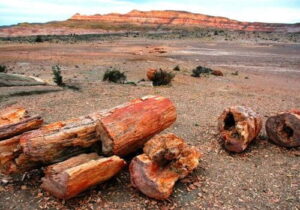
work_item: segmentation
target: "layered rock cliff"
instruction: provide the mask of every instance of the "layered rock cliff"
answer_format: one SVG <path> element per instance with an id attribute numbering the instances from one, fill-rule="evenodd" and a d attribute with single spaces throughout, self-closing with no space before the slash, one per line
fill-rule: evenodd
<path id="1" fill-rule="evenodd" d="M 165 26 L 196 27 L 206 27 L 228 29 L 238 30 L 253 31 L 270 31 L 291 32 L 300 31 L 300 24 L 279 24 L 269 23 L 247 22 L 242 22 L 222 17 L 211 16 L 181 11 L 150 11 L 146 12 L 142 11 L 134 10 L 126 14 L 111 13 L 106 15 L 102 15 L 98 14 L 94 15 L 84 15 L 76 14 L 69 19 L 72 20 L 93 21 L 102 22 L 116 24 L 128 24 L 158 26 Z"/>

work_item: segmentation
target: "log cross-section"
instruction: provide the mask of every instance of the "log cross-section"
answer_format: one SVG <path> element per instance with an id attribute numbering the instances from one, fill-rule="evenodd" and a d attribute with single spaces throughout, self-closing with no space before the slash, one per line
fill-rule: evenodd
<path id="1" fill-rule="evenodd" d="M 120 156 L 124 156 L 135 151 L 139 148 L 142 148 L 145 142 L 150 138 L 156 134 L 169 127 L 176 119 L 176 108 L 170 100 L 164 97 L 156 96 L 148 96 L 131 101 L 122 105 L 106 111 L 102 118 L 99 121 L 97 125 L 97 132 L 102 142 L 102 152 L 107 155 L 114 154 Z"/>

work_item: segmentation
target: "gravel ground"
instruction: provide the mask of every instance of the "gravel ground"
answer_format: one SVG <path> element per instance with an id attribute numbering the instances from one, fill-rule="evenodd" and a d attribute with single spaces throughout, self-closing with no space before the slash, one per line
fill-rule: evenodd
<path id="1" fill-rule="evenodd" d="M 300 179 L 299 148 L 287 149 L 275 145 L 269 142 L 263 129 L 259 138 L 254 141 L 245 152 L 238 154 L 228 153 L 221 147 L 216 126 L 218 117 L 225 107 L 236 105 L 246 105 L 262 115 L 264 121 L 270 116 L 278 112 L 300 107 L 300 44 L 236 42 L 201 42 L 197 40 L 165 40 L 121 39 L 122 40 L 69 44 L 62 43 L 54 44 L 45 43 L 37 44 L 0 44 L 0 61 L 10 67 L 8 72 L 40 77 L 47 81 L 52 82 L 51 66 L 58 64 L 62 67 L 62 73 L 68 84 L 79 86 L 82 90 L 76 91 L 69 89 L 41 94 L 7 96 L 0 98 L 0 108 L 13 103 L 24 106 L 32 113 L 41 115 L 47 123 L 79 116 L 123 103 L 131 99 L 151 94 L 169 97 L 177 107 L 178 117 L 176 123 L 163 132 L 173 132 L 198 148 L 203 154 L 200 166 L 189 176 L 176 184 L 173 195 L 167 201 L 157 201 L 146 197 L 130 185 L 128 169 L 123 170 L 120 174 L 109 181 L 85 192 L 76 198 L 66 201 L 55 199 L 39 188 L 42 171 L 36 170 L 14 179 L 0 175 L 2 182 L 0 186 L 0 209 L 300 209 Z M 145 77 L 146 68 L 159 68 L 171 70 L 177 65 L 181 66 L 171 86 L 163 87 L 149 87 L 113 84 L 101 81 L 104 71 L 111 66 L 125 71 L 129 81 L 137 81 Z M 213 76 L 198 78 L 190 77 L 191 70 L 198 65 L 202 65 L 223 71 L 224 77 Z M 1 94 L 22 91 L 22 87 L 0 88 Z M 163 47 L 168 53 L 150 53 L 154 47 Z M 240 71 L 237 77 L 231 74 L 236 71 Z M 129 162 L 132 156 L 125 159 Z"/>

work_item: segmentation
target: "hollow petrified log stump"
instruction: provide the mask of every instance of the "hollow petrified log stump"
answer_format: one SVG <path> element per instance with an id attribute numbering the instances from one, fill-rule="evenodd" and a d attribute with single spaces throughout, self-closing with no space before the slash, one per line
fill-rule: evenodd
<path id="1" fill-rule="evenodd" d="M 194 170 L 199 164 L 200 153 L 193 147 L 188 146 L 184 141 L 173 134 L 167 134 L 163 135 L 158 135 L 149 140 L 145 145 L 144 150 L 144 154 L 139 155 L 132 160 L 129 167 L 132 185 L 148 196 L 160 200 L 167 199 L 172 194 L 173 188 L 177 180 L 186 176 Z"/>
<path id="2" fill-rule="evenodd" d="M 237 152 L 241 152 L 245 150 L 251 141 L 253 141 L 258 135 L 262 127 L 262 121 L 260 116 L 249 108 L 241 106 L 234 106 L 229 108 L 225 109 L 218 119 L 218 126 L 222 140 L 224 141 L 224 146 L 228 151 Z"/>
<path id="3" fill-rule="evenodd" d="M 45 171 L 45 176 L 42 180 L 43 182 L 41 186 L 44 190 L 48 191 L 56 197 L 63 199 L 69 199 L 75 196 L 89 188 L 105 181 L 109 179 L 115 175 L 126 165 L 125 161 L 117 156 L 107 157 L 108 158 L 99 157 L 95 152 L 90 154 L 82 154 L 78 156 L 69 159 L 63 162 L 47 167 Z"/>
<path id="4" fill-rule="evenodd" d="M 94 113 L 87 116 L 76 118 L 70 120 L 57 122 L 46 125 L 37 130 L 32 131 L 21 136 L 20 143 L 22 147 L 24 154 L 28 155 L 32 161 L 40 162 L 44 164 L 59 162 L 81 153 L 88 152 L 92 146 L 96 146 L 95 143 L 100 140 L 96 135 L 96 129 L 95 131 L 96 122 L 102 115 L 98 113 Z"/>
<path id="5" fill-rule="evenodd" d="M 27 131 L 39 128 L 42 125 L 43 121 L 40 116 L 36 116 L 30 117 L 25 109 L 21 107 L 9 107 L 0 111 L 0 140 L 6 139 L 20 134 Z"/>
<path id="6" fill-rule="evenodd" d="M 176 108 L 170 100 L 166 98 L 158 96 L 147 96 L 140 99 L 137 99 L 107 111 L 98 123 L 96 128 L 102 142 L 102 152 L 107 155 L 116 154 L 114 155 L 123 156 L 135 151 L 139 148 L 142 148 L 145 142 L 154 135 L 169 127 L 176 119 Z"/>
<path id="7" fill-rule="evenodd" d="M 288 147 L 296 147 L 300 146 L 300 110 L 292 110 L 290 111 L 281 113 L 277 115 L 269 117 L 266 122 L 266 126 L 265 124 L 267 134 L 270 140 L 275 143 L 281 146 Z"/>
<path id="8" fill-rule="evenodd" d="M 20 135 L 18 136 L 12 137 L 12 138 L 0 141 L 0 173 L 6 174 L 6 175 L 25 172 L 37 166 L 39 164 L 38 163 L 31 161 L 28 156 L 25 155 L 22 151 L 21 147 L 19 143 L 20 139 Z"/>

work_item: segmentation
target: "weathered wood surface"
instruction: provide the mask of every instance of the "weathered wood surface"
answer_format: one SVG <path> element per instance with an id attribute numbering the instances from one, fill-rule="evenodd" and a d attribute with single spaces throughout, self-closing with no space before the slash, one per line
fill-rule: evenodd
<path id="1" fill-rule="evenodd" d="M 9 107 L 0 111 L 0 140 L 9 138 L 17 135 L 27 131 L 39 128 L 42 125 L 43 121 L 40 116 L 36 116 L 30 117 L 25 109 L 21 107 Z"/>
<path id="2" fill-rule="evenodd" d="M 225 109 L 218 119 L 218 126 L 222 140 L 224 141 L 224 146 L 228 151 L 237 152 L 241 152 L 245 150 L 248 146 L 259 134 L 262 127 L 262 120 L 260 116 L 248 107 L 240 106 L 233 106 Z"/>
<path id="3" fill-rule="evenodd" d="M 176 108 L 170 100 L 166 98 L 158 96 L 147 96 L 142 98 L 131 101 L 122 105 L 106 111 L 103 116 L 99 121 L 97 125 L 97 132 L 102 142 L 102 152 L 107 155 L 114 154 L 120 156 L 124 156 L 135 151 L 139 148 L 142 148 L 145 142 L 154 135 L 169 127 L 176 119 Z"/>
<path id="4" fill-rule="evenodd" d="M 185 177 L 197 167 L 199 163 L 200 154 L 196 148 L 188 146 L 184 141 L 184 140 L 172 134 L 167 134 L 163 135 L 158 135 L 149 140 L 145 145 L 144 154 L 136 156 L 131 162 L 129 168 L 132 185 L 148 196 L 160 200 L 167 199 L 172 194 L 174 186 L 177 180 Z"/>
<path id="5" fill-rule="evenodd" d="M 281 113 L 277 115 L 269 117 L 266 122 L 265 126 L 267 134 L 270 140 L 275 143 L 281 146 L 288 147 L 296 147 L 300 146 L 300 110 L 292 110 L 290 111 Z"/>
<path id="6" fill-rule="evenodd" d="M 96 142 L 100 141 L 99 137 L 97 137 L 95 128 L 96 122 L 102 116 L 98 113 L 94 113 L 89 115 L 64 121 L 57 122 L 46 125 L 37 130 L 28 133 L 21 136 L 20 144 L 21 144 L 24 154 L 28 155 L 31 160 L 44 163 L 45 164 L 53 163 L 65 160 L 73 156 L 77 155 L 81 153 L 90 151 L 90 148 L 95 145 Z"/>
<path id="7" fill-rule="evenodd" d="M 21 135 L 13 137 L 12 138 L 0 141 L 0 173 L 8 175 L 13 174 L 21 173 L 29 170 L 32 169 L 38 165 L 38 163 L 31 161 L 28 156 L 25 155 L 22 151 L 22 149 L 19 143 Z"/>
<path id="8" fill-rule="evenodd" d="M 125 161 L 117 156 L 107 157 L 108 158 L 100 157 L 95 153 L 89 154 L 82 154 L 78 156 L 69 159 L 63 162 L 47 167 L 45 171 L 45 176 L 42 180 L 43 182 L 41 186 L 43 189 L 49 192 L 56 197 L 62 199 L 69 199 L 75 196 L 89 188 L 96 185 L 108 180 L 114 176 L 126 165 Z"/>

